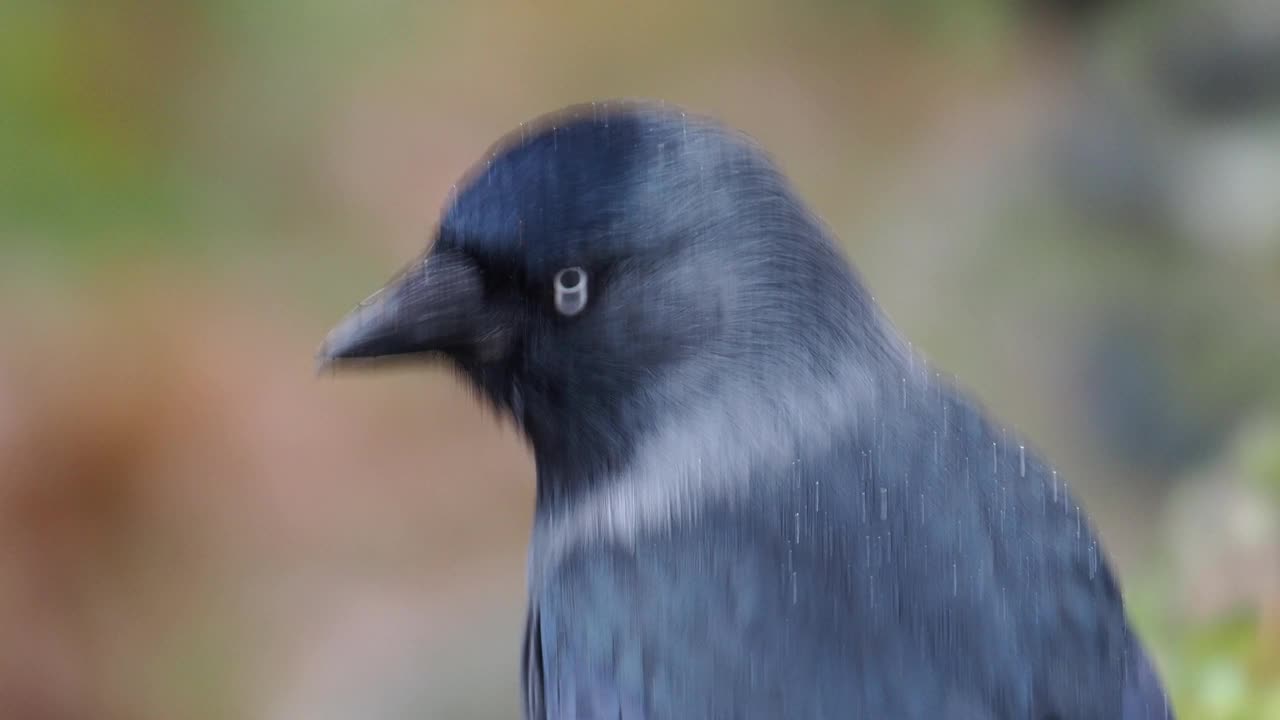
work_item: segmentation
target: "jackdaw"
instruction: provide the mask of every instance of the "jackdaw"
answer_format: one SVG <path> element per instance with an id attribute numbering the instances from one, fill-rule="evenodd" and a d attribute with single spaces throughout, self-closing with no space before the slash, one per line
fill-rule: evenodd
<path id="1" fill-rule="evenodd" d="M 662 104 L 629 102 L 571 107 L 524 126 L 494 146 L 448 200 L 429 250 L 331 331 L 319 353 L 322 365 L 407 355 L 447 359 L 492 405 L 511 416 L 533 448 L 537 474 L 535 519 L 528 559 L 528 614 L 523 650 L 523 705 L 527 718 L 807 718 L 1141 720 L 1171 717 L 1164 691 L 1127 619 L 1119 587 L 1087 519 L 1055 471 L 1013 433 L 1005 431 L 924 362 L 892 327 L 824 227 L 755 142 L 711 120 Z"/>

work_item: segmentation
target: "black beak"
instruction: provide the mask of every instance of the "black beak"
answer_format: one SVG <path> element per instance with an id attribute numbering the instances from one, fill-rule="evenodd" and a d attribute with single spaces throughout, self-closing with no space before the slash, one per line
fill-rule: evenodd
<path id="1" fill-rule="evenodd" d="M 499 331 L 486 309 L 483 283 L 479 268 L 464 255 L 444 248 L 411 265 L 346 316 L 327 336 L 318 353 L 317 368 L 323 369 L 354 360 L 464 350 L 475 346 Z"/>

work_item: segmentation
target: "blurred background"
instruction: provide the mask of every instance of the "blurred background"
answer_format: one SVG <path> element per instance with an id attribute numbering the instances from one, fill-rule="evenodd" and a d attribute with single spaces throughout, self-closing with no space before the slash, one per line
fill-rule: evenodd
<path id="1" fill-rule="evenodd" d="M 7 0 L 0 7 L 0 716 L 8 720 L 514 718 L 533 467 L 523 443 L 441 369 L 317 378 L 311 357 L 328 326 L 423 247 L 450 186 L 500 133 L 569 102 L 625 96 L 661 99 L 714 115 L 758 137 L 839 235 L 879 301 L 920 349 L 1045 450 L 1092 511 L 1128 591 L 1134 614 L 1187 720 L 1280 718 L 1280 5 L 1272 0 L 1091 0 L 521 1 L 474 3 L 109 0 Z"/>

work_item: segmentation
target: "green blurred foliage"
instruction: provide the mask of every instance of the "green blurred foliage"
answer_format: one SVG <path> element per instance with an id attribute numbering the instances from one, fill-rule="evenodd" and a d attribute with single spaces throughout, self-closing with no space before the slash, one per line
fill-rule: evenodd
<path id="1" fill-rule="evenodd" d="M 25 231 L 76 239 L 104 226 L 149 226 L 174 221 L 178 213 L 178 193 L 167 153 L 173 139 L 172 84 L 183 79 L 181 18 L 154 18 L 154 23 L 169 24 L 159 33 L 143 31 L 156 25 L 105 6 L 17 2 L 0 7 L 0 105 L 6 108 L 0 138 L 0 207 L 8 231 Z M 157 4 L 157 9 L 186 7 Z"/>
<path id="2" fill-rule="evenodd" d="M 1180 717 L 1201 720 L 1255 720 L 1280 716 L 1280 598 L 1265 599 L 1262 606 L 1245 606 L 1219 616 L 1193 620 L 1179 613 L 1175 598 L 1169 596 L 1167 584 L 1155 573 L 1150 573 L 1130 591 L 1129 606 L 1139 628 L 1156 653 L 1173 693 L 1173 700 Z M 1274 416 L 1252 426 L 1235 446 L 1244 481 L 1264 489 L 1275 513 L 1271 517 L 1280 517 L 1280 421 Z"/>
<path id="3" fill-rule="evenodd" d="M 1180 717 L 1198 720 L 1255 720 L 1280 716 L 1280 645 L 1273 627 L 1264 635 L 1264 624 L 1254 611 L 1243 611 L 1235 615 L 1193 623 L 1167 618 L 1157 621 L 1151 607 L 1162 603 L 1139 593 L 1139 600 L 1131 602 L 1136 622 L 1144 636 L 1152 640 L 1152 647 L 1160 661 L 1161 670 L 1170 686 L 1175 707 Z"/>
<path id="4" fill-rule="evenodd" d="M 1190 628 L 1175 635 L 1175 656 L 1183 659 L 1172 666 L 1170 675 L 1176 694 L 1175 704 L 1182 717 L 1216 720 L 1249 720 L 1280 716 L 1280 654 L 1273 643 L 1263 641 L 1256 618 L 1241 617 L 1221 620 L 1204 627 Z"/>
<path id="5" fill-rule="evenodd" d="M 1242 461 L 1246 469 L 1248 477 L 1267 493 L 1275 501 L 1280 505 L 1280 415 L 1260 423 L 1260 428 L 1245 438 L 1242 451 Z"/>

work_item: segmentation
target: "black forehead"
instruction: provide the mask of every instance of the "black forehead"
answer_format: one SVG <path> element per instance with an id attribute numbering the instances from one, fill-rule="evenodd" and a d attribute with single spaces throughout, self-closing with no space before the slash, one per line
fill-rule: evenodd
<path id="1" fill-rule="evenodd" d="M 442 236 L 476 255 L 497 262 L 515 262 L 531 273 L 550 272 L 570 264 L 585 264 L 642 251 L 641 240 L 621 231 L 628 212 L 639 212 L 635 205 L 638 186 L 644 183 L 656 154 L 667 141 L 678 136 L 685 116 L 677 110 L 665 111 L 646 106 L 576 106 L 542 118 L 506 136 L 472 169 L 445 210 L 441 225 Z"/>

